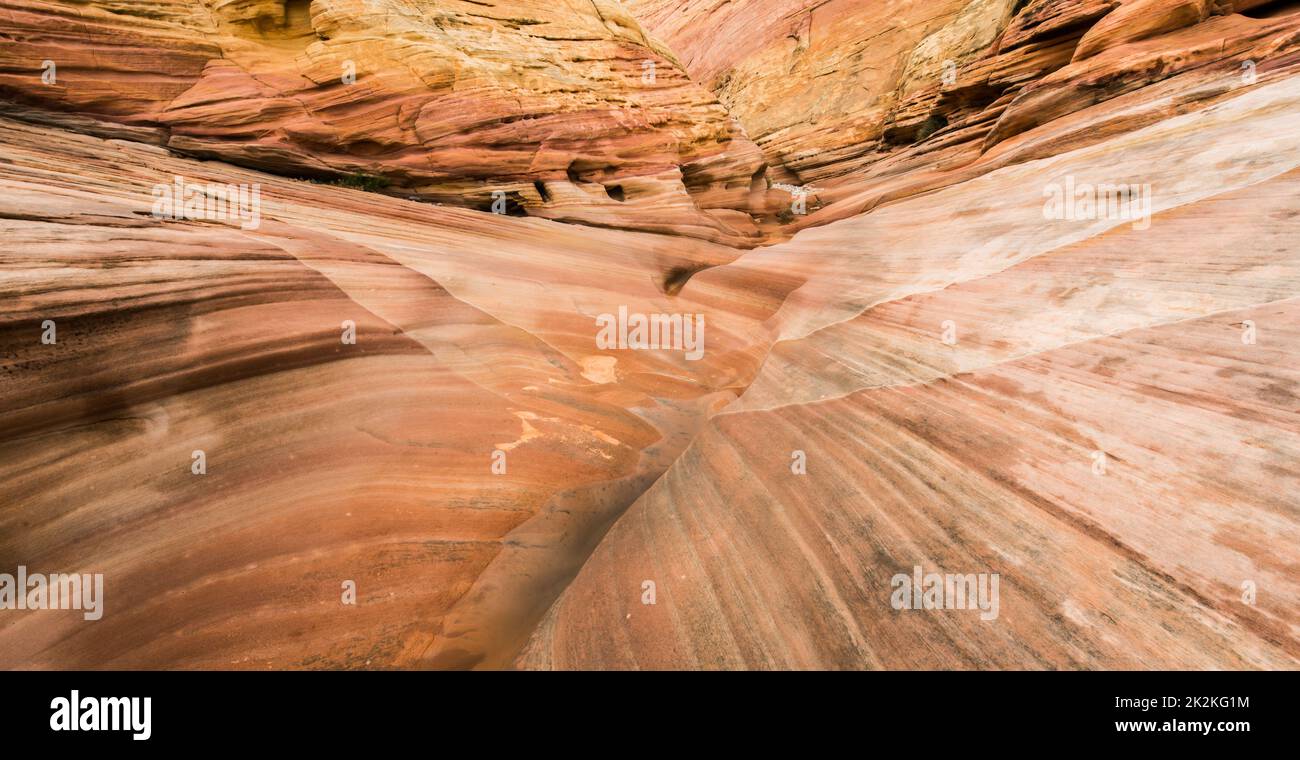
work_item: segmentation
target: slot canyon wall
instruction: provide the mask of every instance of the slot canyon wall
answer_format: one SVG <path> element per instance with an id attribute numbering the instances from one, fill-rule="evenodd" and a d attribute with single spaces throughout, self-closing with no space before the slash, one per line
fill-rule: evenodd
<path id="1" fill-rule="evenodd" d="M 104 617 L 88 622 L 79 610 L 0 610 L 0 666 L 11 668 L 1298 668 L 1300 646 L 1300 3 L 1241 0 L 627 0 L 35 1 L 0 1 L 0 571 L 104 573 Z M 998 611 L 898 609 L 894 577 L 922 573 L 997 574 Z M 703 350 L 621 350 L 598 341 L 601 319 L 620 313 L 701 317 Z M 158 217 L 157 198 L 176 181 L 259 188 L 258 219 Z"/>
<path id="2" fill-rule="evenodd" d="M 761 236 L 748 210 L 761 211 L 761 194 L 750 193 L 762 157 L 712 96 L 689 80 L 666 49 L 651 42 L 628 12 L 611 0 L 555 3 L 535 0 L 494 5 L 468 1 L 352 0 L 279 0 L 46 3 L 4 2 L 6 43 L 0 51 L 0 94 L 59 111 L 107 117 L 174 151 L 292 176 L 318 179 L 368 177 L 402 191 L 402 196 L 489 210 L 493 191 L 505 193 L 512 210 L 526 208 L 532 216 L 682 234 L 751 246 Z M 31 80 L 45 59 L 55 62 L 57 77 L 49 86 Z"/>

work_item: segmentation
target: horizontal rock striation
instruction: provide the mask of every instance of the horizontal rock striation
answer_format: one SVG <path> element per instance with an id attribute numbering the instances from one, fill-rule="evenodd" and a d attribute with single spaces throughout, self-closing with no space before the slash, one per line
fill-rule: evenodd
<path id="1" fill-rule="evenodd" d="M 1148 0 L 1124 3 L 1119 0 L 958 0 L 946 3 L 766 2 L 716 3 L 690 0 L 636 0 L 630 4 L 649 30 L 676 50 L 692 75 L 712 88 L 738 118 L 771 163 L 770 175 L 808 192 L 809 216 L 787 220 L 787 231 L 855 216 L 884 202 L 933 190 L 1021 160 L 1052 155 L 1209 105 L 1241 85 L 1292 75 L 1300 57 L 1300 16 L 1289 2 Z M 1058 125 L 1024 140 L 1014 139 L 1052 121 Z M 712 44 L 719 36 L 733 42 Z"/>
<path id="2" fill-rule="evenodd" d="M 8 0 L 0 5 L 0 96 L 161 130 L 160 142 L 177 151 L 288 175 L 374 185 L 424 200 L 489 209 L 497 198 L 514 212 L 583 223 L 671 233 L 748 246 L 761 237 L 750 211 L 761 214 L 763 158 L 712 95 L 689 80 L 668 51 L 652 43 L 617 2 L 557 3 L 528 0 L 488 6 L 475 2 L 409 2 L 405 0 L 280 0 L 48 3 Z"/>

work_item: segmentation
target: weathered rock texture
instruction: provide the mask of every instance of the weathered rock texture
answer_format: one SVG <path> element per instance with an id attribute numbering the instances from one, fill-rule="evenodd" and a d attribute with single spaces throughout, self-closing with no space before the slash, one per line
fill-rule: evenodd
<path id="1" fill-rule="evenodd" d="M 182 152 L 291 175 L 323 178 L 376 177 L 404 195 L 489 209 L 494 191 L 504 193 L 511 212 L 609 226 L 624 226 L 752 245 L 759 233 L 747 211 L 760 211 L 762 157 L 710 94 L 690 81 L 665 49 L 651 43 L 634 19 L 616 2 L 521 0 L 495 4 L 465 1 L 409 2 L 402 0 L 164 0 L 142 3 L 5 1 L 0 4 L 0 91 L 45 106 L 104 116 L 129 124 L 162 128 L 159 142 Z M 54 62 L 54 81 L 43 83 L 44 61 Z"/>
<path id="2" fill-rule="evenodd" d="M 0 0 L 0 85 L 11 98 L 0 128 L 0 571 L 105 573 L 105 618 L 89 623 L 76 611 L 0 611 L 0 667 L 1040 668 L 1300 668 L 1300 16 L 1290 4 L 1119 0 L 831 2 L 417 3 L 48 4 Z M 260 184 L 262 222 L 157 220 L 152 189 L 174 181 Z M 597 316 L 628 311 L 704 316 L 705 355 L 599 348 Z M 891 579 L 919 566 L 926 572 L 999 574 L 999 612 L 895 609 Z M 1134 218 L 1072 204 L 1071 218 L 1049 218 L 1044 202 L 1064 186 L 1132 186 L 1151 212 Z M 392 177 L 401 193 L 370 193 L 292 178 L 315 173 Z M 503 182 L 532 219 L 418 202 L 439 199 L 480 207 Z M 792 213 L 768 183 L 817 183 L 807 216 Z M 357 84 L 336 81 L 344 59 L 357 63 Z M 641 80 L 643 59 L 657 60 L 655 87 Z M 45 59 L 57 61 L 57 84 L 40 82 Z M 358 604 L 341 604 L 343 581 L 356 582 Z M 206 453 L 207 474 L 191 473 L 194 451 Z"/>
<path id="3" fill-rule="evenodd" d="M 540 629 L 524 664 L 549 667 L 1050 668 L 1297 667 L 1300 616 L 1296 482 L 1300 477 L 1300 358 L 1296 352 L 1300 273 L 1295 221 L 1300 211 L 1300 131 L 1287 126 L 1300 108 L 1300 80 L 1291 78 L 1241 94 L 1207 112 L 1178 117 L 1089 148 L 1016 166 L 821 228 L 695 277 L 693 288 L 774 272 L 803 281 L 770 323 L 780 336 L 745 396 L 717 415 L 663 478 L 615 526 Z M 1155 189 L 1156 213 L 1147 231 L 1119 221 L 1044 221 L 1041 189 L 1069 175 L 1084 179 L 1141 178 Z M 999 573 L 1001 617 L 989 623 L 966 611 L 895 611 L 890 578 L 919 565 L 928 572 Z M 657 605 L 638 603 L 643 580 L 657 582 Z M 1271 335 L 1247 346 L 1241 338 L 1247 321 Z M 791 472 L 794 451 L 807 456 L 807 475 Z M 1245 604 L 1242 584 L 1269 591 Z M 1107 457 L 1104 475 L 1093 472 L 1097 451 Z M 950 319 L 956 344 L 941 339 Z"/>
<path id="4" fill-rule="evenodd" d="M 667 42 L 696 80 L 713 89 L 788 180 L 816 183 L 870 157 L 899 100 L 923 82 L 939 82 L 945 59 L 960 64 L 990 45 L 1009 16 L 1015 0 L 936 0 L 931 2 L 838 0 L 744 0 L 722 3 L 711 0 L 631 0 L 627 4 L 652 34 Z"/>
<path id="5" fill-rule="evenodd" d="M 473 664 L 517 647 L 611 520 L 675 458 L 709 410 L 734 397 L 762 359 L 760 321 L 777 310 L 781 294 L 700 290 L 698 296 L 666 296 L 664 284 L 684 267 L 723 263 L 738 253 L 712 244 L 447 209 L 168 156 L 160 149 L 5 121 L 0 132 L 0 227 L 5 243 L 0 349 L 4 369 L 0 566 L 105 573 L 108 612 L 90 625 L 76 611 L 7 613 L 0 623 L 4 666 L 241 667 L 384 666 Z M 624 306 L 640 312 L 697 311 L 707 314 L 706 354 L 694 363 L 673 352 L 598 351 L 594 318 Z M 194 182 L 259 182 L 263 200 L 261 225 L 153 219 L 151 188 L 179 174 Z M 340 605 L 342 581 L 355 580 L 361 602 L 354 608 Z M 481 614 L 473 600 L 485 584 L 494 608 Z M 195 449 L 206 452 L 207 475 L 190 472 Z M 57 344 L 40 343 L 44 320 L 57 324 Z M 506 473 L 492 474 L 493 450 L 506 451 Z M 356 323 L 356 345 L 342 343 L 343 321 Z M 467 630 L 480 614 L 490 616 L 488 629 Z"/>
<path id="6" fill-rule="evenodd" d="M 1011 19 L 994 45 L 959 67 L 954 84 L 921 86 L 902 78 L 876 155 L 846 169 L 829 142 L 806 165 L 791 160 L 760 114 L 746 126 L 773 159 L 794 171 L 842 172 L 838 193 L 801 225 L 826 224 L 697 276 L 691 288 L 766 277 L 800 283 L 767 324 L 779 337 L 743 397 L 717 414 L 667 474 L 618 521 L 537 633 L 519 664 L 530 667 L 872 668 L 1296 667 L 1300 660 L 1300 589 L 1297 585 L 1300 429 L 1296 344 L 1300 81 L 1295 77 L 1300 18 L 1289 5 L 1242 15 L 1220 6 L 1192 14 L 1150 2 L 1133 28 L 1134 10 L 1112 4 L 1035 2 Z M 928 572 L 1000 574 L 1001 614 L 995 622 L 964 611 L 896 610 L 891 579 L 917 566 Z M 1150 185 L 1154 216 L 1149 225 L 1112 219 L 1046 220 L 1044 192 L 1066 182 Z M 754 72 L 763 51 L 742 57 L 715 87 L 785 92 L 786 79 Z M 711 77 L 707 55 L 730 52 L 701 46 L 703 59 L 681 52 L 691 69 Z M 1244 331 L 1265 325 L 1274 336 L 1246 345 Z M 646 580 L 656 583 L 656 605 L 641 603 Z M 710 34 L 678 17 L 676 27 L 703 38 Z M 840 24 L 826 24 L 822 41 L 832 47 Z M 807 456 L 807 475 L 791 471 L 798 456 Z"/>
<path id="7" fill-rule="evenodd" d="M 1229 89 L 1247 73 L 1260 79 L 1293 68 L 1300 52 L 1294 3 L 1253 0 L 1134 0 L 957 0 L 934 2 L 831 0 L 746 0 L 721 4 L 705 0 L 633 0 L 629 4 L 650 31 L 675 49 L 692 75 L 715 91 L 768 157 L 771 177 L 807 188 L 814 215 L 793 221 L 796 228 L 862 213 L 878 200 L 917 193 L 1000 166 L 1000 162 L 1054 154 L 1212 102 L 1215 89 Z M 998 151 L 1008 139 L 1040 125 L 1084 113 L 1077 129 L 1052 129 L 1017 156 Z M 1099 114 L 1093 107 L 1109 101 L 1113 105 Z"/>

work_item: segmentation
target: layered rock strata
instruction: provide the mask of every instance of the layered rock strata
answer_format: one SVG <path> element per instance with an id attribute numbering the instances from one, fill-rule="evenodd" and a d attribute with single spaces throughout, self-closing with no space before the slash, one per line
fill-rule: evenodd
<path id="1" fill-rule="evenodd" d="M 0 122 L 0 571 L 104 573 L 104 617 L 89 622 L 76 610 L 0 611 L 0 666 L 190 668 L 1295 668 L 1300 666 L 1300 400 L 1298 394 L 1300 15 L 1293 3 L 1082 0 L 879 2 L 395 3 L 0 3 L 0 87 L 9 99 Z M 621 313 L 703 319 L 703 350 L 625 350 L 601 342 L 601 324 Z M 918 572 L 999 579 L 997 602 L 987 609 L 900 606 L 896 579 Z M 181 182 L 214 200 L 230 186 L 258 187 L 258 219 L 156 214 L 159 191 Z M 504 192 L 509 214 L 491 214 L 492 191 Z M 806 215 L 788 204 L 814 183 Z"/>
<path id="2" fill-rule="evenodd" d="M 711 94 L 691 82 L 667 50 L 651 42 L 633 18 L 616 2 L 555 3 L 532 0 L 492 4 L 454 0 L 433 3 L 402 0 L 164 0 L 147 3 L 6 1 L 0 4 L 0 93 L 30 103 L 159 129 L 159 143 L 177 151 L 283 174 L 378 187 L 428 201 L 491 209 L 494 199 L 516 214 L 677 234 L 740 245 L 754 244 L 761 233 L 748 212 L 763 213 L 762 157 Z"/>

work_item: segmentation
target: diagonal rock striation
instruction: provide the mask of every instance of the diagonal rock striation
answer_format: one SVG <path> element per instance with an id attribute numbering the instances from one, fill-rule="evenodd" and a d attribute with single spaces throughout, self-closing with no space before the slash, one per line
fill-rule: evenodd
<path id="1" fill-rule="evenodd" d="M 1295 668 L 1300 664 L 1299 339 L 1300 14 L 1291 2 L 1158 0 L 749 1 L 641 0 L 569 3 L 372 0 L 0 2 L 0 571 L 103 573 L 105 616 L 89 622 L 76 610 L 0 610 L 2 668 L 1018 668 Z M 627 314 L 702 325 L 698 357 L 680 345 L 629 351 Z M 931 573 L 972 580 L 970 604 L 936 609 L 921 591 Z M 234 188 L 256 188 L 253 216 L 209 213 Z"/>

